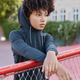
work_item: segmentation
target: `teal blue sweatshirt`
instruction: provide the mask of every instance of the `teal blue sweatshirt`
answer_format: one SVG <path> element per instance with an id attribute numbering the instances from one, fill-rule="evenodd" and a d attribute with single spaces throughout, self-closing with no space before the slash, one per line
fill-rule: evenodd
<path id="1" fill-rule="evenodd" d="M 22 6 L 21 6 L 18 12 L 18 19 L 21 30 L 15 30 L 10 33 L 9 38 L 11 44 L 11 48 L 13 52 L 14 56 L 14 62 L 16 63 L 25 61 L 30 60 L 38 61 L 39 62 L 43 63 L 44 60 L 46 56 L 46 53 L 50 50 L 55 51 L 57 56 L 58 53 L 57 50 L 54 44 L 53 39 L 51 35 L 46 33 L 42 33 L 42 32 L 41 30 L 37 30 L 33 28 L 25 14 L 24 14 L 22 10 Z"/>
<path id="2" fill-rule="evenodd" d="M 18 19 L 21 30 L 15 30 L 10 33 L 9 38 L 11 44 L 11 48 L 14 56 L 14 62 L 17 63 L 29 60 L 32 60 L 37 61 L 43 64 L 44 60 L 46 56 L 46 53 L 50 50 L 55 51 L 56 55 L 58 54 L 57 50 L 54 44 L 53 39 L 51 35 L 46 33 L 42 33 L 42 32 L 41 30 L 37 30 L 33 28 L 25 14 L 24 14 L 22 10 L 22 5 L 19 9 L 18 14 Z M 18 80 L 20 79 L 18 75 L 16 75 L 18 74 L 14 75 L 14 80 Z M 24 77 L 21 78 L 23 79 L 20 80 L 25 80 L 24 78 L 25 77 L 27 76 L 26 72 L 24 72 Z M 41 78 L 42 71 L 38 76 L 37 78 L 41 80 L 40 78 Z M 32 80 L 36 80 L 36 78 L 37 77 L 33 76 Z M 37 75 L 38 71 L 38 70 L 33 74 Z M 26 78 L 26 80 L 31 80 L 30 79 L 30 78 Z M 30 71 L 31 76 L 32 75 L 32 71 Z M 45 78 L 44 76 L 43 74 L 43 78 Z M 22 73 L 19 74 L 22 75 Z"/>

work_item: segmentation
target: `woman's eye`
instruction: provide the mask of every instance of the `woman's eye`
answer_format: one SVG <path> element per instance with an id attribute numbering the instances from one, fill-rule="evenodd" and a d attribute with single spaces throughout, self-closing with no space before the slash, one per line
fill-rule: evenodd
<path id="1" fill-rule="evenodd" d="M 49 16 L 47 15 L 49 14 L 45 15 L 45 16 Z"/>
<path id="2" fill-rule="evenodd" d="M 40 16 L 40 14 L 37 14 L 37 16 Z"/>

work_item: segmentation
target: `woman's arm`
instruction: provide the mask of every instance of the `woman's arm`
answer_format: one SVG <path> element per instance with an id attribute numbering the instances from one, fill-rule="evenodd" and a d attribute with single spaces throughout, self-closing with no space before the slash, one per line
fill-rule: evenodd
<path id="1" fill-rule="evenodd" d="M 54 47 L 53 38 L 48 34 L 46 38 L 46 42 L 45 40 L 46 44 L 45 42 L 46 51 L 47 53 L 45 54 L 47 54 L 43 64 L 42 71 L 43 73 L 45 70 L 45 77 L 47 78 L 51 76 L 52 74 L 56 73 L 60 80 L 73 80 L 71 75 L 69 71 L 58 62 L 56 54 L 57 56 L 58 53 L 55 46 Z"/>
<path id="2" fill-rule="evenodd" d="M 57 56 L 58 52 L 54 44 L 53 38 L 50 34 L 46 34 L 45 39 L 45 45 L 46 53 L 49 51 L 54 51 L 56 54 Z"/>
<path id="3" fill-rule="evenodd" d="M 18 54 L 19 55 L 20 55 L 26 58 L 36 61 L 43 63 L 44 60 L 46 56 L 44 53 L 30 46 L 26 43 L 24 42 L 21 35 L 16 31 L 12 31 L 9 36 L 9 41 L 10 39 L 11 46 Z"/>

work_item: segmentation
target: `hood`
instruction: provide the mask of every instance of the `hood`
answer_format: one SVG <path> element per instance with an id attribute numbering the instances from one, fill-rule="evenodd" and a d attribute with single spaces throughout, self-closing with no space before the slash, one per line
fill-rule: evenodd
<path id="1" fill-rule="evenodd" d="M 30 31 L 30 29 L 31 27 L 31 31 L 36 31 L 40 32 L 42 30 L 37 30 L 33 28 L 29 20 L 25 14 L 22 10 L 22 5 L 21 5 L 18 11 L 18 20 L 20 27 L 20 28 L 24 28 L 29 31 Z"/>
<path id="2" fill-rule="evenodd" d="M 22 5 L 21 5 L 18 11 L 18 19 L 19 25 L 21 29 L 26 30 L 28 31 L 30 35 L 29 34 L 30 40 L 31 45 L 32 43 L 32 37 L 31 39 L 32 32 L 36 32 L 40 34 L 41 35 L 42 35 L 42 30 L 38 30 L 34 29 L 30 23 L 30 22 L 25 14 L 22 10 Z M 33 35 L 38 35 L 36 33 Z M 43 37 L 41 37 L 41 38 L 42 38 Z"/>
<path id="3" fill-rule="evenodd" d="M 31 25 L 27 17 L 23 11 L 22 10 L 22 5 L 21 5 L 18 11 L 18 19 L 20 27 L 20 28 L 24 28 L 28 30 L 29 30 Z"/>

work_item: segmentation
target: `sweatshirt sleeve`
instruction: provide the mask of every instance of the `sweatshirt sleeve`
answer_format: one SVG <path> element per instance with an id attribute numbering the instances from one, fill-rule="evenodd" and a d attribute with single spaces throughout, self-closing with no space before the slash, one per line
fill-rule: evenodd
<path id="1" fill-rule="evenodd" d="M 58 52 L 54 44 L 52 36 L 50 34 L 46 34 L 45 41 L 45 43 L 46 53 L 50 50 L 57 52 L 56 53 L 57 56 Z"/>
<path id="2" fill-rule="evenodd" d="M 44 53 L 30 46 L 26 43 L 23 41 L 22 36 L 20 36 L 20 34 L 16 31 L 12 31 L 9 36 L 9 41 L 10 39 L 11 46 L 17 53 L 17 54 L 29 59 L 36 61 L 37 61 L 43 64 L 43 62 L 46 56 Z"/>

